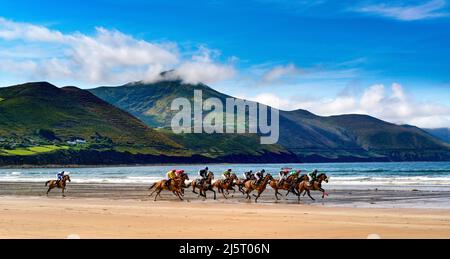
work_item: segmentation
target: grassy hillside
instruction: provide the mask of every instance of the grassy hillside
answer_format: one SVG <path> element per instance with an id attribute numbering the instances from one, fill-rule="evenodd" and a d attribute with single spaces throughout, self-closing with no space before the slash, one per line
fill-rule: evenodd
<path id="1" fill-rule="evenodd" d="M 352 158 L 369 160 L 433 160 L 450 159 L 450 147 L 445 142 L 416 127 L 395 125 L 366 115 L 346 115 L 326 117 L 318 116 L 303 110 L 280 112 L 280 139 L 278 145 L 266 147 L 260 145 L 255 140 L 257 136 L 253 135 L 241 135 L 235 136 L 198 134 L 190 135 L 172 135 L 171 138 L 189 148 L 198 151 L 209 153 L 228 154 L 240 150 L 248 152 L 257 152 L 263 150 L 290 152 L 297 154 L 302 161 L 319 160 L 352 160 Z M 195 89 L 203 91 L 203 98 L 215 97 L 224 100 L 229 96 L 220 93 L 203 84 L 195 85 L 185 84 L 179 81 L 166 81 L 158 83 L 148 84 L 139 82 L 117 87 L 103 87 L 89 90 L 102 99 L 133 114 L 149 125 L 157 127 L 168 127 L 173 114 L 170 110 L 170 103 L 176 98 L 182 97 L 192 99 Z"/>
<path id="2" fill-rule="evenodd" d="M 79 140 L 86 140 L 85 147 L 101 150 L 107 150 L 119 148 L 123 151 L 130 149 L 138 149 L 150 153 L 178 153 L 183 147 L 161 133 L 152 129 L 138 119 L 98 98 L 89 92 L 73 87 L 58 88 L 48 83 L 41 82 L 14 86 L 0 89 L 0 141 L 1 149 L 3 154 L 27 155 L 49 151 L 63 149 L 68 146 L 68 141 Z"/>

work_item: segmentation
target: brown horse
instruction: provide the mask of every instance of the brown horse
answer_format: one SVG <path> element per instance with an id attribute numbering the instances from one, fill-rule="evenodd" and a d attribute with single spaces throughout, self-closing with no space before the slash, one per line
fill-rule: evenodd
<path id="1" fill-rule="evenodd" d="M 233 193 L 237 192 L 236 191 L 233 187 L 233 184 L 236 179 L 238 179 L 236 175 L 237 174 L 231 174 L 229 178 L 227 179 L 220 179 L 216 181 L 213 185 L 213 188 L 217 188 L 219 193 L 222 193 L 225 199 L 228 199 L 225 194 L 225 190 L 228 196 L 230 190 L 234 191 Z"/>
<path id="2" fill-rule="evenodd" d="M 154 189 L 154 191 L 148 196 L 151 197 L 156 193 L 156 195 L 154 201 L 156 201 L 158 196 L 161 197 L 161 192 L 164 190 L 170 191 L 175 195 L 182 201 L 183 201 L 183 188 L 186 186 L 185 183 L 186 180 L 190 180 L 187 174 L 184 173 L 179 176 L 175 177 L 174 179 L 170 181 L 169 185 L 167 185 L 167 180 L 162 180 L 153 184 L 149 189 L 150 190 Z"/>
<path id="3" fill-rule="evenodd" d="M 326 182 L 327 183 L 329 182 L 329 178 L 326 174 L 322 173 L 317 178 L 312 185 L 309 185 L 309 180 L 306 176 L 303 181 L 301 181 L 297 184 L 296 189 L 298 193 L 298 199 L 300 202 L 300 197 L 303 192 L 305 192 L 304 196 L 305 195 L 308 194 L 308 195 L 313 201 L 316 200 L 312 197 L 310 192 L 316 190 L 322 192 L 322 199 L 324 199 L 328 195 L 322 187 L 322 182 Z"/>
<path id="4" fill-rule="evenodd" d="M 266 188 L 269 181 L 273 180 L 273 177 L 269 174 L 267 174 L 264 178 L 260 183 L 261 184 L 256 185 L 256 181 L 252 180 L 246 182 L 245 185 L 245 192 L 247 195 L 247 199 L 251 199 L 250 194 L 251 192 L 255 190 L 258 191 L 258 195 L 254 195 L 254 197 L 256 197 L 255 201 L 256 203 L 263 192 L 264 192 Z"/>
<path id="5" fill-rule="evenodd" d="M 275 192 L 275 196 L 277 200 L 280 200 L 280 198 L 278 198 L 278 194 L 279 195 L 283 196 L 282 195 L 279 191 L 280 190 L 286 190 L 289 192 L 292 190 L 293 186 L 294 185 L 286 180 L 281 184 L 281 186 L 279 185 L 280 181 L 279 179 L 273 179 L 269 184 L 271 187 Z"/>
<path id="6" fill-rule="evenodd" d="M 214 200 L 216 200 L 216 192 L 213 188 L 212 182 L 214 178 L 214 173 L 212 172 L 208 172 L 208 173 L 205 180 L 202 183 L 202 179 L 197 179 L 191 182 L 188 186 L 192 185 L 193 191 L 193 193 L 198 194 L 199 198 L 201 196 L 205 198 L 207 198 L 206 193 L 206 191 L 210 191 L 214 193 Z M 199 193 L 196 192 L 196 189 L 199 189 Z"/>
<path id="7" fill-rule="evenodd" d="M 52 189 L 56 188 L 58 188 L 62 189 L 62 196 L 65 197 L 65 192 L 67 181 L 70 182 L 71 182 L 70 176 L 68 175 L 64 175 L 63 179 L 58 182 L 57 180 L 50 180 L 45 183 L 46 188 L 47 186 L 49 187 L 47 193 L 46 192 L 47 197 L 49 193 Z"/>

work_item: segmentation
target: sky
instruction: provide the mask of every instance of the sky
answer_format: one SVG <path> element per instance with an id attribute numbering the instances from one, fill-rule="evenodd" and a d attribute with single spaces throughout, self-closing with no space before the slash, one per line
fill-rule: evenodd
<path id="1" fill-rule="evenodd" d="M 205 83 L 220 91 L 234 96 L 257 101 L 286 110 L 305 109 L 323 116 L 354 113 L 368 114 L 397 124 L 409 124 L 427 128 L 450 127 L 450 0 L 392 1 L 364 0 L 360 1 L 300 0 L 201 0 L 193 1 L 173 0 L 167 1 L 117 0 L 63 1 L 43 0 L 39 1 L 5 0 L 0 6 L 0 87 L 31 81 L 48 81 L 59 86 L 74 85 L 83 88 L 91 88 L 103 85 L 118 85 L 141 80 L 152 82 L 162 80 L 160 72 L 172 70 L 171 76 L 182 78 L 187 83 Z"/>

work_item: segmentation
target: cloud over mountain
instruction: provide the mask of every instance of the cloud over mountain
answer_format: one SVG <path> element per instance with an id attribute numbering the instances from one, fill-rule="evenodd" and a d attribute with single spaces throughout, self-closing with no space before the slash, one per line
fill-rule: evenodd
<path id="1" fill-rule="evenodd" d="M 179 77 L 189 83 L 204 82 L 211 83 L 229 78 L 234 75 L 234 69 L 232 65 L 222 63 L 214 59 L 219 57 L 211 55 L 212 51 L 203 46 L 199 48 L 199 54 L 190 57 L 181 51 L 178 45 L 173 42 L 151 42 L 135 38 L 120 31 L 97 27 L 93 36 L 78 32 L 72 33 L 65 33 L 35 24 L 16 22 L 0 17 L 0 43 L 9 55 L 0 59 L 0 72 L 6 72 L 23 76 L 23 80 L 83 80 L 87 83 L 103 84 L 133 81 L 140 78 L 146 81 L 156 81 L 161 79 L 160 74 L 164 71 L 174 69 Z M 32 50 L 33 56 L 24 56 L 22 52 L 7 51 L 19 47 Z"/>

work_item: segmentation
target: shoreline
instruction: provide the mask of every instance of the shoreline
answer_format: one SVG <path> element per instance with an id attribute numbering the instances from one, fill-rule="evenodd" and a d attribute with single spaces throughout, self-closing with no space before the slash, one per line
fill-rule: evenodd
<path id="1" fill-rule="evenodd" d="M 374 163 L 409 163 L 413 162 L 422 163 L 446 163 L 450 162 L 450 160 L 441 160 L 437 161 L 429 160 L 423 160 L 411 161 L 405 160 L 403 161 L 355 161 L 351 162 L 347 161 L 331 161 L 317 162 L 313 161 L 303 162 L 273 163 L 255 162 L 230 163 L 224 162 L 223 163 L 217 162 L 191 163 L 187 162 L 185 163 L 179 162 L 175 163 L 171 163 L 129 164 L 96 164 L 92 165 L 78 164 L 57 164 L 35 165 L 23 164 L 25 165 L 0 165 L 0 169 L 26 169 L 45 168 L 49 169 L 58 168 L 101 168 L 124 167 L 141 167 L 164 166 L 173 166 L 180 165 L 199 166 L 201 167 L 205 165 L 258 165 L 262 163 L 267 164 L 279 165 L 283 166 L 287 164 L 296 164 L 300 165 L 305 164 L 356 164 L 361 163 L 365 164 Z"/>

